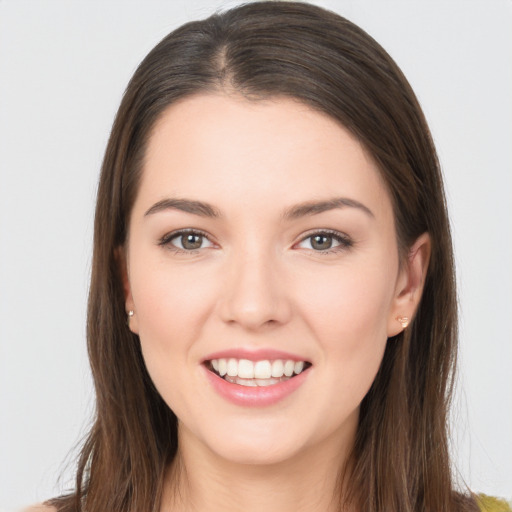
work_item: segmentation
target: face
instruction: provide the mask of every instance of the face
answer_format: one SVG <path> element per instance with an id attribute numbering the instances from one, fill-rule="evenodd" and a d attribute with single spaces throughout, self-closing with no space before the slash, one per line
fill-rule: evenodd
<path id="1" fill-rule="evenodd" d="M 139 335 L 146 366 L 160 394 L 179 419 L 180 443 L 193 443 L 224 459 L 246 463 L 274 463 L 329 444 L 351 443 L 356 429 L 359 406 L 377 373 L 388 338 L 403 329 L 395 317 L 411 315 L 415 303 L 411 296 L 411 272 L 400 270 L 392 205 L 377 168 L 355 138 L 331 118 L 290 99 L 252 102 L 238 97 L 212 94 L 190 97 L 169 107 L 156 125 L 149 141 L 140 187 L 131 215 L 125 253 L 126 269 L 125 282 L 127 310 L 135 310 L 129 327 Z"/>

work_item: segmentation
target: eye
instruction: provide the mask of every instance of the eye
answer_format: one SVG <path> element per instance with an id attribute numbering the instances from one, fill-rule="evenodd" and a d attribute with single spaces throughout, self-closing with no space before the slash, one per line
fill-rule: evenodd
<path id="1" fill-rule="evenodd" d="M 170 233 L 166 235 L 159 241 L 159 245 L 166 246 L 170 246 L 178 251 L 189 252 L 210 247 L 213 247 L 212 243 L 204 233 L 194 230 L 182 230 Z"/>
<path id="2" fill-rule="evenodd" d="M 322 231 L 320 232 L 315 232 L 304 238 L 297 244 L 297 247 L 312 250 L 318 252 L 323 252 L 327 253 L 345 249 L 352 246 L 352 242 L 349 237 L 339 232 L 327 231 Z"/>

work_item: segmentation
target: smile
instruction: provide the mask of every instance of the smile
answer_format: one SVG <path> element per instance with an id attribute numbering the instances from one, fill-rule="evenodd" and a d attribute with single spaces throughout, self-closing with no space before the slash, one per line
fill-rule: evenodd
<path id="1" fill-rule="evenodd" d="M 231 383 L 249 387 L 261 387 L 272 386 L 288 380 L 298 375 L 311 366 L 311 364 L 305 361 L 296 361 L 289 359 L 281 359 L 252 361 L 247 359 L 225 358 L 213 359 L 207 362 L 207 368 L 218 376 Z"/>

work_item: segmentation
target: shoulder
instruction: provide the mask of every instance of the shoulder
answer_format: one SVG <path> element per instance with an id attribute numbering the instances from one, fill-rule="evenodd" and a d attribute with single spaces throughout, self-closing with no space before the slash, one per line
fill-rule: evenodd
<path id="1" fill-rule="evenodd" d="M 42 504 L 37 504 L 39 505 L 34 505 L 24 509 L 19 512 L 57 512 L 57 508 L 53 506 Z"/>
<path id="2" fill-rule="evenodd" d="M 479 494 L 476 498 L 481 512 L 512 512 L 512 505 L 503 499 L 496 498 L 488 496 L 484 494 Z"/>

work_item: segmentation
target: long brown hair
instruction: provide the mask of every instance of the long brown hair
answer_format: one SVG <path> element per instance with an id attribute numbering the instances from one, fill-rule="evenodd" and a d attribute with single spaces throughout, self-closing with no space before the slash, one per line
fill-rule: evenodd
<path id="1" fill-rule="evenodd" d="M 97 400 L 95 421 L 84 445 L 78 465 L 76 489 L 71 495 L 52 501 L 60 510 L 134 512 L 159 510 L 164 470 L 178 451 L 177 418 L 157 393 L 145 368 L 138 339 L 127 327 L 122 284 L 116 250 L 125 243 L 129 218 L 143 167 L 144 153 L 153 126 L 166 107 L 181 98 L 202 92 L 231 91 L 253 100 L 277 96 L 292 97 L 336 119 L 357 137 L 378 165 L 393 202 L 399 248 L 403 257 L 420 234 L 430 233 L 432 252 L 422 300 L 409 328 L 389 341 L 376 379 L 361 405 L 358 433 L 344 481 L 351 501 L 361 510 L 373 512 L 474 510 L 472 501 L 453 491 L 447 436 L 447 413 L 452 386 L 457 346 L 456 294 L 451 240 L 439 163 L 426 121 L 411 87 L 391 57 L 363 30 L 332 12 L 301 2 L 255 2 L 180 27 L 162 40 L 141 63 L 127 88 L 115 120 L 102 167 L 96 209 L 93 262 L 88 313 L 88 347 Z"/>

